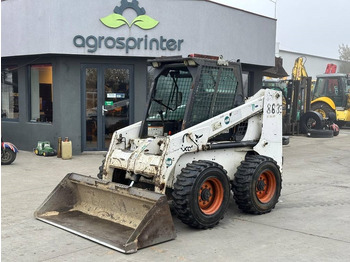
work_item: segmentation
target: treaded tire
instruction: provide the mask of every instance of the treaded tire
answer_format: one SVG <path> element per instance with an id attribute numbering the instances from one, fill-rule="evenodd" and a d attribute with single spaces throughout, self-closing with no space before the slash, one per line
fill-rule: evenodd
<path id="1" fill-rule="evenodd" d="M 214 162 L 201 160 L 199 161 L 194 161 L 181 170 L 174 185 L 174 190 L 172 195 L 174 200 L 174 208 L 177 213 L 178 218 L 184 223 L 195 228 L 204 229 L 214 227 L 223 218 L 228 206 L 230 197 L 230 183 L 225 171 L 222 166 Z"/>
<path id="2" fill-rule="evenodd" d="M 97 175 L 98 178 L 101 179 L 102 179 L 103 175 L 103 167 L 105 162 L 105 158 L 104 160 L 103 158 L 101 166 L 99 166 L 99 173 Z"/>
<path id="3" fill-rule="evenodd" d="M 16 155 L 18 155 L 9 148 L 5 148 L 2 153 L 1 160 L 1 164 L 4 165 L 9 165 L 16 159 Z"/>
<path id="4" fill-rule="evenodd" d="M 324 126 L 324 120 L 322 116 L 319 112 L 313 111 L 308 111 L 301 116 L 300 123 L 300 131 L 302 134 L 306 134 L 307 133 L 309 129 L 322 129 Z"/>
<path id="5" fill-rule="evenodd" d="M 270 212 L 274 208 L 278 201 L 282 186 L 282 180 L 280 171 L 276 161 L 269 157 L 258 155 L 250 155 L 252 156 L 247 156 L 245 160 L 241 162 L 241 164 L 238 168 L 232 183 L 232 187 L 234 194 L 234 198 L 239 208 L 246 213 L 257 214 L 262 214 Z"/>
<path id="6" fill-rule="evenodd" d="M 337 120 L 336 119 L 336 115 L 335 112 L 327 103 L 323 102 L 316 102 L 311 105 L 311 109 L 319 113 L 324 117 L 322 118 L 328 118 L 333 121 Z"/>
<path id="7" fill-rule="evenodd" d="M 307 135 L 308 137 L 317 138 L 332 138 L 334 135 L 334 131 L 332 130 L 317 130 L 311 129 L 313 130 L 308 130 Z"/>

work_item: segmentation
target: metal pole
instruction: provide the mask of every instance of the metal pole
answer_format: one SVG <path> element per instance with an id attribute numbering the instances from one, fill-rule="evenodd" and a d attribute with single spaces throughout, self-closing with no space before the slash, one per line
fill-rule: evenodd
<path id="1" fill-rule="evenodd" d="M 277 16 L 277 12 L 276 14 L 277 8 L 277 0 L 268 0 L 273 3 L 274 3 L 275 6 L 274 11 L 274 17 L 276 20 Z"/>

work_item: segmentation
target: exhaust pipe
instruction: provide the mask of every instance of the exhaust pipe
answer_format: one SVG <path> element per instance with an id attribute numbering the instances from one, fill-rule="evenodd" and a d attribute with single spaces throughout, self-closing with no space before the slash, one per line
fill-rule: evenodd
<path id="1" fill-rule="evenodd" d="M 129 187 L 118 183 L 108 182 L 85 176 L 74 173 L 70 173 L 63 179 L 38 209 L 34 213 L 35 218 L 113 249 L 125 253 L 133 253 L 142 248 L 177 238 L 166 196 L 161 194 L 133 187 Z"/>

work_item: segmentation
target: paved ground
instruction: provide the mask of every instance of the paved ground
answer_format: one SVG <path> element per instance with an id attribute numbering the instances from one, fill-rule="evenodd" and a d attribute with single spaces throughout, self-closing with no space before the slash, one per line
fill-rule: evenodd
<path id="1" fill-rule="evenodd" d="M 178 219 L 174 218 L 175 225 L 178 235 L 176 240 L 140 250 L 136 254 L 125 255 L 34 219 L 33 213 L 36 209 L 66 174 L 73 171 L 78 173 L 95 176 L 103 155 L 84 155 L 76 156 L 71 160 L 62 160 L 55 157 L 46 158 L 36 156 L 30 152 L 20 152 L 15 162 L 9 166 L 2 166 L 1 182 L 1 230 L 2 261 L 167 261 L 252 261 L 256 260 L 273 261 L 349 261 L 350 239 L 350 129 L 343 129 L 338 137 L 330 139 L 303 137 L 299 136 L 291 137 L 290 145 L 284 147 L 284 169 L 281 201 L 271 213 L 259 216 L 248 215 L 239 211 L 233 201 L 231 201 L 229 211 L 218 226 L 210 230 L 194 230 L 182 224 Z"/>

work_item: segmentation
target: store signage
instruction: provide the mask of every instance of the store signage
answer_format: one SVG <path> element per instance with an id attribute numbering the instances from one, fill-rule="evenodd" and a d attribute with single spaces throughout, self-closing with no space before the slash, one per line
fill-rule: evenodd
<path id="1" fill-rule="evenodd" d="M 184 40 L 180 39 L 167 38 L 163 36 L 155 37 L 149 37 L 147 34 L 142 37 L 106 36 L 98 36 L 90 35 L 86 37 L 77 34 L 73 39 L 73 44 L 79 48 L 88 48 L 87 51 L 91 53 L 96 52 L 98 48 L 117 49 L 125 50 L 127 54 L 133 49 L 154 50 L 159 50 L 180 51 Z M 121 0 L 120 6 L 116 6 L 113 13 L 102 18 L 99 20 L 107 27 L 114 29 L 124 26 L 128 26 L 130 28 L 136 26 L 144 30 L 149 30 L 154 28 L 160 23 L 157 20 L 147 15 L 145 9 L 140 7 L 137 0 L 133 0 L 129 2 L 126 0 Z M 130 22 L 123 16 L 123 12 L 128 8 L 132 9 L 136 12 L 137 16 L 134 20 Z"/>
<path id="2" fill-rule="evenodd" d="M 108 27 L 113 28 L 117 28 L 124 25 L 128 25 L 130 27 L 133 25 L 135 25 L 141 28 L 141 29 L 148 30 L 153 28 L 157 26 L 159 22 L 159 21 L 156 20 L 145 14 L 146 13 L 144 8 L 140 8 L 137 0 L 133 0 L 130 3 L 126 0 L 122 0 L 120 6 L 116 6 L 114 10 L 114 13 L 100 19 L 101 22 Z M 128 22 L 126 18 L 122 15 L 124 11 L 129 8 L 133 9 L 136 12 L 137 16 L 131 23 Z"/>

